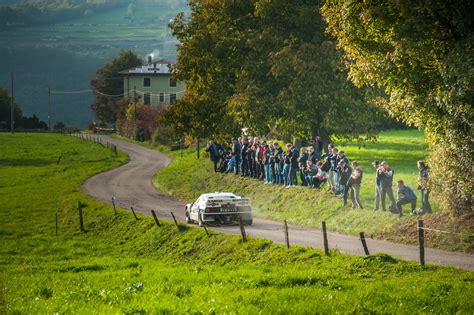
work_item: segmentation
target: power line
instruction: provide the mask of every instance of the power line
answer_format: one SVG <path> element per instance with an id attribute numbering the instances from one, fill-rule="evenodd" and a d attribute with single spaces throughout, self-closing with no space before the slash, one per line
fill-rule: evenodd
<path id="1" fill-rule="evenodd" d="M 59 91 L 51 90 L 50 94 L 82 94 L 86 93 L 93 92 L 106 97 L 120 97 L 129 95 L 135 92 L 139 93 L 143 95 L 147 94 L 151 96 L 157 97 L 164 96 L 168 96 L 172 94 L 180 94 L 185 93 L 185 90 L 177 91 L 173 93 L 163 93 L 155 94 L 142 91 L 138 90 L 134 91 L 129 91 L 125 93 L 112 95 L 110 94 L 103 93 L 99 91 L 91 89 L 87 89 L 89 90 L 66 91 Z"/>

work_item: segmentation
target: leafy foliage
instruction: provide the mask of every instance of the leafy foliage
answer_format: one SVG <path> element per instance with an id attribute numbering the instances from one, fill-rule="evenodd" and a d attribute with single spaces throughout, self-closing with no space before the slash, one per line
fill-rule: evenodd
<path id="1" fill-rule="evenodd" d="M 190 5 L 192 14 L 188 20 L 182 13 L 170 24 L 175 36 L 180 40 L 176 76 L 179 80 L 186 80 L 187 95 L 165 113 L 164 120 L 172 124 L 181 132 L 188 132 L 199 137 L 214 135 L 229 136 L 238 134 L 243 127 L 256 134 L 266 134 L 275 128 L 288 135 L 320 135 L 327 140 L 330 135 L 342 135 L 350 137 L 376 133 L 377 116 L 383 116 L 380 110 L 367 104 L 364 90 L 358 90 L 347 81 L 334 44 L 324 33 L 324 24 L 319 14 L 319 4 L 306 1 L 263 1 L 191 1 Z"/>
<path id="2" fill-rule="evenodd" d="M 328 24 L 328 31 L 338 39 L 338 47 L 342 49 L 349 71 L 349 78 L 358 86 L 375 86 L 384 89 L 389 98 L 379 98 L 379 104 L 389 111 L 392 116 L 407 123 L 424 129 L 432 152 L 430 160 L 436 189 L 446 210 L 459 212 L 471 212 L 472 208 L 474 180 L 472 174 L 473 139 L 472 135 L 474 92 L 474 51 L 472 45 L 474 41 L 474 6 L 468 1 L 374 1 L 368 2 L 335 0 L 326 2 L 322 10 L 324 16 Z"/>
<path id="3" fill-rule="evenodd" d="M 19 128 L 24 129 L 40 129 L 44 130 L 48 129 L 47 123 L 40 121 L 36 115 L 29 117 L 23 116 L 20 106 L 16 103 L 13 104 L 14 126 L 15 129 Z M 0 88 L 0 129 L 11 129 L 11 98 L 7 90 L 1 87 Z"/>
<path id="4" fill-rule="evenodd" d="M 115 123 L 116 119 L 124 115 L 128 101 L 124 101 L 122 96 L 123 92 L 123 82 L 122 78 L 119 74 L 119 72 L 142 64 L 143 60 L 130 50 L 122 50 L 113 60 L 112 62 L 99 69 L 96 74 L 96 79 L 91 81 L 91 87 L 100 93 L 95 92 L 95 102 L 92 106 L 92 110 L 95 112 L 96 116 L 101 122 L 108 123 Z M 101 95 L 106 94 L 110 96 Z"/>

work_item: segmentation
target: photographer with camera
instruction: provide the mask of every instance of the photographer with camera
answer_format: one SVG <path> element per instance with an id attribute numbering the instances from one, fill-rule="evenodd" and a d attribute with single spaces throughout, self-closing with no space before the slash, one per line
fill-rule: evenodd
<path id="1" fill-rule="evenodd" d="M 209 153 L 210 160 L 211 160 L 214 166 L 214 171 L 218 173 L 218 163 L 221 158 L 221 157 L 223 150 L 222 146 L 214 142 L 214 139 L 210 139 L 206 148 L 205 151 Z"/>
<path id="2" fill-rule="evenodd" d="M 375 202 L 374 209 L 372 210 L 377 211 L 379 208 L 379 203 L 380 205 L 382 187 L 381 184 L 380 175 L 378 171 L 378 170 L 380 166 L 380 162 L 377 160 L 372 162 L 372 166 L 373 166 L 376 172 L 375 189 Z"/>
<path id="3" fill-rule="evenodd" d="M 347 163 L 343 160 L 338 163 L 337 170 L 339 173 L 340 178 L 341 192 L 338 196 L 343 198 L 343 207 L 346 207 L 347 203 L 347 201 L 348 193 L 352 184 L 352 170 L 348 163 Z"/>
<path id="4" fill-rule="evenodd" d="M 432 213 L 432 209 L 429 201 L 430 187 L 429 178 L 430 180 L 430 169 L 425 163 L 425 162 L 421 160 L 417 162 L 417 167 L 419 171 L 418 182 L 418 189 L 420 189 L 422 206 L 418 214 Z"/>
<path id="5" fill-rule="evenodd" d="M 273 158 L 275 162 L 275 174 L 274 183 L 277 184 L 283 184 L 284 182 L 282 173 L 283 171 L 283 164 L 282 160 L 283 156 L 283 150 L 280 145 L 276 142 L 273 143 L 274 150 L 273 154 Z"/>
<path id="6" fill-rule="evenodd" d="M 353 209 L 356 209 L 358 207 L 363 210 L 363 207 L 360 198 L 360 188 L 362 180 L 363 174 L 362 170 L 361 170 L 358 162 L 354 161 L 353 163 L 352 161 L 352 168 L 353 170 L 350 179 L 350 194 L 352 206 Z"/>
<path id="7" fill-rule="evenodd" d="M 300 154 L 298 160 L 299 171 L 299 175 L 301 180 L 302 186 L 308 186 L 308 184 L 306 178 L 305 172 L 304 172 L 307 166 L 307 162 L 309 157 L 309 154 L 304 146 L 300 150 Z"/>
<path id="8" fill-rule="evenodd" d="M 393 185 L 393 180 L 394 172 L 389 166 L 387 162 L 383 161 L 377 170 L 377 173 L 380 179 L 381 191 L 381 199 L 382 211 L 386 211 L 385 198 L 387 194 L 391 202 L 390 210 L 395 212 L 397 208 L 396 206 L 396 202 L 394 197 L 392 185 Z"/>
<path id="9" fill-rule="evenodd" d="M 315 187 L 314 184 L 314 177 L 317 175 L 318 171 L 318 167 L 314 164 L 313 164 L 311 160 L 308 159 L 306 162 L 306 166 L 302 171 L 305 177 L 305 181 L 307 182 L 307 186 L 310 187 Z"/>
<path id="10" fill-rule="evenodd" d="M 402 205 L 410 203 L 411 205 L 411 213 L 415 215 L 416 203 L 417 199 L 416 195 L 410 187 L 405 185 L 402 179 L 398 181 L 397 197 L 398 201 L 397 202 L 397 206 L 398 212 L 400 217 L 403 216 L 402 207 Z"/>
<path id="11" fill-rule="evenodd" d="M 240 164 L 241 174 L 243 176 L 248 176 L 249 174 L 248 155 L 249 143 L 247 137 L 243 137 L 242 140 L 241 150 L 240 154 L 241 158 L 241 166 Z"/>

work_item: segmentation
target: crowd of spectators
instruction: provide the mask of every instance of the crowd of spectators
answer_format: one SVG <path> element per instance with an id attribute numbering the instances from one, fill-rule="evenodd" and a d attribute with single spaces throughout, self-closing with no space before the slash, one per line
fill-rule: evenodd
<path id="1" fill-rule="evenodd" d="M 240 137 L 237 139 L 233 139 L 231 144 L 225 148 L 211 139 L 205 149 L 213 163 L 215 172 L 232 173 L 242 176 L 263 180 L 265 184 L 280 185 L 290 188 L 299 185 L 314 189 L 325 189 L 329 192 L 335 194 L 343 200 L 343 207 L 347 206 L 349 197 L 353 209 L 364 209 L 360 196 L 360 190 L 363 177 L 363 172 L 357 160 L 350 162 L 344 151 L 339 149 L 332 143 L 327 146 L 325 154 L 323 143 L 319 137 L 311 140 L 309 146 L 298 148 L 289 142 L 282 147 L 278 142 L 262 141 L 257 137 Z M 401 216 L 403 215 L 402 205 L 411 204 L 411 214 L 418 214 L 431 213 L 432 211 L 429 201 L 429 167 L 422 161 L 418 161 L 419 181 L 418 188 L 421 192 L 422 207 L 416 210 L 416 202 L 417 198 L 412 188 L 408 186 L 400 179 L 397 184 L 397 201 L 394 196 L 393 187 L 394 171 L 387 162 L 374 161 L 372 165 L 376 173 L 374 210 L 390 211 Z M 387 196 L 391 205 L 387 209 L 386 200 Z"/>

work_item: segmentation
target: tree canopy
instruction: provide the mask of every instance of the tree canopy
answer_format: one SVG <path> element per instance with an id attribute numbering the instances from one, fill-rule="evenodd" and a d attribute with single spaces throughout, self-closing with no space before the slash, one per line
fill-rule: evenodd
<path id="1" fill-rule="evenodd" d="M 363 134 L 373 134 L 376 130 L 377 115 L 384 116 L 380 110 L 366 102 L 366 91 L 356 88 L 348 81 L 333 40 L 324 33 L 325 25 L 319 13 L 319 1 L 207 1 L 190 1 L 191 16 L 187 19 L 184 14 L 178 15 L 171 24 L 174 34 L 180 42 L 178 49 L 178 59 L 175 75 L 178 80 L 186 80 L 186 96 L 168 109 L 164 114 L 164 119 L 171 123 L 181 132 L 186 132 L 199 137 L 206 137 L 211 135 L 230 136 L 238 135 L 243 127 L 253 133 L 263 135 L 275 130 L 286 136 L 298 136 L 321 135 L 326 139 L 335 134 L 351 137 L 356 137 Z"/>
<path id="2" fill-rule="evenodd" d="M 119 74 L 120 71 L 141 65 L 143 63 L 142 59 L 130 50 L 122 50 L 113 60 L 112 62 L 99 69 L 96 74 L 96 78 L 91 81 L 91 86 L 95 91 L 95 101 L 91 107 L 99 120 L 104 123 L 114 123 L 119 115 L 123 115 L 125 113 L 126 107 L 120 105 L 125 103 L 121 101 L 123 92 L 123 82 L 122 78 Z M 116 97 L 112 97 L 109 95 L 116 95 Z"/>
<path id="3" fill-rule="evenodd" d="M 376 86 L 385 90 L 389 98 L 379 98 L 379 103 L 394 117 L 407 123 L 424 129 L 428 144 L 432 147 L 431 161 L 435 186 L 440 193 L 442 203 L 446 209 L 462 212 L 471 211 L 473 192 L 472 162 L 473 150 L 472 124 L 474 120 L 472 106 L 474 99 L 474 33 L 474 5 L 469 1 L 407 1 L 376 1 L 328 0 L 321 10 L 328 24 L 328 31 L 337 38 L 338 46 L 344 53 L 345 62 L 349 70 L 349 78 L 359 87 Z"/>

